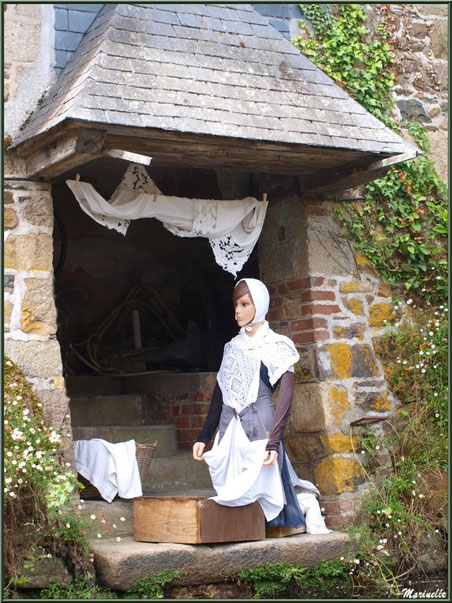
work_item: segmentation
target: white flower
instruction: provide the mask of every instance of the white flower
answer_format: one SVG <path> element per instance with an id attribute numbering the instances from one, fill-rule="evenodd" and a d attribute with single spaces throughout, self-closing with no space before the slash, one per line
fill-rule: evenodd
<path id="1" fill-rule="evenodd" d="M 423 498 L 425 496 L 423 494 L 419 494 L 419 498 Z"/>
<path id="2" fill-rule="evenodd" d="M 26 408 L 24 409 L 23 410 L 23 415 L 27 415 L 29 414 L 29 410 L 30 409 Z M 19 400 L 19 397 L 18 398 Z"/>
<path id="3" fill-rule="evenodd" d="M 342 557 L 341 555 L 340 560 L 343 561 L 344 559 L 343 555 Z"/>
<path id="4" fill-rule="evenodd" d="M 60 442 L 61 438 L 61 436 L 57 433 L 53 431 L 53 432 L 50 433 L 49 437 L 49 441 L 52 443 L 56 443 Z"/>
<path id="5" fill-rule="evenodd" d="M 66 527 L 69 528 L 71 527 L 70 523 L 66 523 Z"/>
<path id="6" fill-rule="evenodd" d="M 406 303 L 409 305 L 412 304 L 413 300 L 411 299 L 412 298 L 408 299 Z"/>
<path id="7" fill-rule="evenodd" d="M 121 537 L 117 536 L 119 537 L 116 537 L 116 541 L 119 542 L 121 541 Z"/>
<path id="8" fill-rule="evenodd" d="M 6 363 L 7 366 L 12 366 L 12 365 L 11 361 L 7 360 Z"/>
<path id="9" fill-rule="evenodd" d="M 375 448 L 375 450 L 379 450 L 380 448 L 380 447 L 378 444 Z"/>
<path id="10" fill-rule="evenodd" d="M 90 518 L 93 520 L 96 519 L 96 515 L 95 514 L 91 514 Z"/>
<path id="11" fill-rule="evenodd" d="M 102 536 L 99 532 L 97 535 L 97 538 L 101 538 Z"/>
<path id="12" fill-rule="evenodd" d="M 325 508 L 323 506 L 321 509 L 321 512 L 325 512 Z"/>
<path id="13" fill-rule="evenodd" d="M 49 552 L 47 555 L 47 558 L 52 558 L 52 556 Z"/>
<path id="14" fill-rule="evenodd" d="M 436 397 L 438 396 L 438 393 L 436 392 L 435 391 L 433 395 Z"/>
<path id="15" fill-rule="evenodd" d="M 125 520 L 125 518 L 121 516 L 120 519 L 120 520 L 124 522 Z"/>
<path id="16" fill-rule="evenodd" d="M 354 559 L 354 563 L 357 564 L 361 563 L 360 562 L 360 560 L 358 559 Z"/>
<path id="17" fill-rule="evenodd" d="M 365 454 L 365 451 L 363 450 L 362 449 L 361 454 Z"/>
<path id="18" fill-rule="evenodd" d="M 113 524 L 112 527 L 115 528 L 117 527 L 116 524 Z"/>
<path id="19" fill-rule="evenodd" d="M 412 490 L 412 495 L 415 496 L 416 495 L 416 491 L 414 490 Z"/>

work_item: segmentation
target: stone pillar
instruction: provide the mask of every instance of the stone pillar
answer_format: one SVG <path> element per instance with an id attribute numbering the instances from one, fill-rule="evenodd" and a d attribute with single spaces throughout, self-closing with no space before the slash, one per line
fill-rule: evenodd
<path id="1" fill-rule="evenodd" d="M 259 243 L 259 258 L 262 278 L 269 285 L 271 296 L 269 322 L 276 331 L 291 337 L 302 356 L 295 370 L 295 391 L 292 414 L 285 431 L 286 448 L 298 475 L 316 483 L 321 491 L 327 521 L 330 526 L 339 525 L 355 517 L 361 492 L 367 489 L 364 472 L 360 464 L 358 436 L 350 429 L 350 422 L 367 415 L 388 415 L 395 407 L 396 401 L 388 390 L 381 365 L 375 354 L 372 339 L 385 331 L 385 325 L 392 317 L 390 288 L 382 283 L 364 258 L 357 256 L 342 235 L 340 227 L 332 214 L 332 202 L 303 201 L 294 194 L 283 199 L 269 197 L 269 207 L 265 227 Z"/>
<path id="2" fill-rule="evenodd" d="M 21 367 L 37 395 L 42 399 L 44 412 L 50 425 L 62 430 L 64 446 L 70 447 L 72 436 L 69 414 L 68 399 L 66 395 L 60 347 L 56 337 L 57 325 L 53 281 L 53 208 L 50 183 L 8 179 L 9 173 L 5 179 L 4 233 L 5 354 Z M 71 458 L 71 447 L 68 451 L 68 459 Z M 17 169 L 11 172 L 18 174 Z M 10 168 L 15 164 L 9 163 Z"/>

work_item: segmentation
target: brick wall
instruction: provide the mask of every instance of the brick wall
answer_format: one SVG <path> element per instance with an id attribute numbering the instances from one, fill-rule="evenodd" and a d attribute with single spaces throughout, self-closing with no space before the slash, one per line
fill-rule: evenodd
<path id="1" fill-rule="evenodd" d="M 127 391 L 135 393 L 139 392 L 149 396 L 154 409 L 152 418 L 158 421 L 170 421 L 175 423 L 178 449 L 183 450 L 191 450 L 194 442 L 200 431 L 209 408 L 212 394 L 216 381 L 216 373 L 176 373 L 155 375 L 151 377 L 133 378 L 127 380 Z"/>

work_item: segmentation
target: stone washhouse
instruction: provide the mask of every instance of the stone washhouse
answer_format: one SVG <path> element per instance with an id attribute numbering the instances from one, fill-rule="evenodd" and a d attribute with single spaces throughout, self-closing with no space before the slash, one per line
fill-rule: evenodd
<path id="1" fill-rule="evenodd" d="M 53 85 L 36 106 L 24 128 L 10 142 L 5 181 L 5 353 L 24 370 L 42 400 L 50 422 L 63 430 L 69 459 L 73 434 L 117 432 L 127 413 L 127 433 L 135 434 L 146 425 L 155 425 L 167 453 L 183 456 L 185 475 L 197 472 L 188 455 L 208 408 L 223 343 L 236 332 L 229 300 L 235 278 L 214 264 L 206 239 L 178 239 L 152 219 L 133 221 L 126 236 L 100 226 L 83 213 L 64 181 L 77 177 L 93 185 L 108 199 L 131 161 L 152 158 L 146 170 L 163 194 L 193 198 L 216 199 L 268 198 L 268 209 L 259 242 L 239 275 L 262 278 L 271 291 L 270 325 L 293 340 L 300 352 L 292 414 L 285 432 L 286 447 L 297 474 L 318 484 L 328 526 L 334 527 L 354 520 L 366 481 L 355 453 L 359 434 L 351 423 L 391 414 L 398 404 L 389 390 L 372 343 L 391 315 L 391 292 L 344 237 L 332 210 L 353 188 L 384 175 L 391 165 L 416 157 L 417 149 L 384 126 L 307 59 L 251 4 L 96 4 L 89 28 L 81 33 Z M 174 319 L 185 329 L 192 319 L 208 342 L 207 357 L 198 370 L 181 370 L 131 377 L 99 376 L 75 354 L 87 352 L 79 343 L 88 338 L 137 284 L 161 296 Z M 133 328 L 127 321 L 105 344 L 104 353 L 114 357 L 122 338 L 126 350 Z M 172 474 L 164 457 L 154 461 L 170 486 L 182 478 Z M 142 337 L 160 335 L 152 319 L 142 311 Z M 164 431 L 174 433 L 174 442 L 165 444 Z"/>

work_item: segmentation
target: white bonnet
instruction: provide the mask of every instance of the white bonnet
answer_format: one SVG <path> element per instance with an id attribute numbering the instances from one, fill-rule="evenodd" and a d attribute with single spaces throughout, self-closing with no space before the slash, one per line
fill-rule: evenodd
<path id="1" fill-rule="evenodd" d="M 250 292 L 256 311 L 255 315 L 251 323 L 261 322 L 264 321 L 269 308 L 270 296 L 266 285 L 260 280 L 252 278 L 242 278 L 236 283 L 235 287 L 242 281 L 246 283 Z"/>

